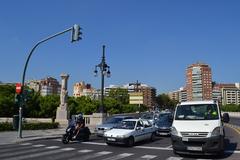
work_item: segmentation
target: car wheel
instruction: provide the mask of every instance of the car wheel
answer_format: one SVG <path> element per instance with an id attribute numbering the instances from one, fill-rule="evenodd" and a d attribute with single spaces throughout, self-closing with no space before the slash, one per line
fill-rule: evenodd
<path id="1" fill-rule="evenodd" d="M 156 133 L 154 131 L 151 135 L 150 141 L 154 142 L 152 141 L 154 141 L 156 137 Z"/>
<path id="2" fill-rule="evenodd" d="M 128 142 L 127 140 L 127 145 L 128 147 L 132 147 L 134 144 L 134 138 L 133 137 L 129 137 Z"/>
<path id="3" fill-rule="evenodd" d="M 178 155 L 175 149 L 173 149 L 173 153 L 176 155 Z"/>
<path id="4" fill-rule="evenodd" d="M 114 144 L 107 142 L 105 143 L 110 146 Z"/>

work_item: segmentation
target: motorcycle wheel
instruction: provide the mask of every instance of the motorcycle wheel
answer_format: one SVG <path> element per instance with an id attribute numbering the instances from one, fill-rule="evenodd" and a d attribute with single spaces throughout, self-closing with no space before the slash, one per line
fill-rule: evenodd
<path id="1" fill-rule="evenodd" d="M 69 139 L 68 135 L 64 134 L 62 138 L 62 143 L 64 144 L 68 144 L 69 143 Z"/>

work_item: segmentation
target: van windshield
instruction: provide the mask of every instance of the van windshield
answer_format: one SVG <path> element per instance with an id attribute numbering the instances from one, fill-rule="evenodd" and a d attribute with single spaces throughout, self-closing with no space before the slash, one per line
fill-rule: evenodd
<path id="1" fill-rule="evenodd" d="M 195 105 L 195 104 L 193 105 L 181 105 L 177 107 L 176 113 L 175 120 L 214 120 L 219 119 L 219 115 L 218 111 L 217 106 L 216 104 L 201 104 Z"/>

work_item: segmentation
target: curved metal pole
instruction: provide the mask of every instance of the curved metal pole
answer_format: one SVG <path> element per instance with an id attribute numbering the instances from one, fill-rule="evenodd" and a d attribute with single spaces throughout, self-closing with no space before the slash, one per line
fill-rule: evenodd
<path id="1" fill-rule="evenodd" d="M 55 37 L 65 33 L 72 30 L 73 29 L 72 27 L 70 28 L 65 30 L 61 32 L 57 33 L 42 40 L 37 43 L 32 49 L 29 55 L 28 56 L 28 57 L 25 64 L 22 78 L 22 87 L 21 98 L 21 102 L 19 108 L 19 119 L 18 134 L 18 138 L 22 138 L 22 113 L 23 103 L 25 103 L 23 97 L 24 99 L 23 95 L 24 97 L 23 93 L 24 94 L 25 78 L 27 67 L 30 59 L 34 51 L 40 44 L 49 40 Z"/>

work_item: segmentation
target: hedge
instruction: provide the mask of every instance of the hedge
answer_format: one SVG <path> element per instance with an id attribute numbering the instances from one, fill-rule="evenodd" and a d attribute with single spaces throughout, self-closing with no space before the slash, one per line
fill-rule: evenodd
<path id="1" fill-rule="evenodd" d="M 230 104 L 229 105 L 221 106 L 221 110 L 227 112 L 240 112 L 240 105 Z"/>
<path id="2" fill-rule="evenodd" d="M 23 123 L 22 129 L 25 130 L 34 130 L 49 129 L 53 129 L 58 128 L 59 124 L 60 123 L 53 122 L 55 123 Z M 13 130 L 13 125 L 12 123 L 4 122 L 5 123 L 0 123 L 0 131 L 13 131 L 14 129 Z"/>

